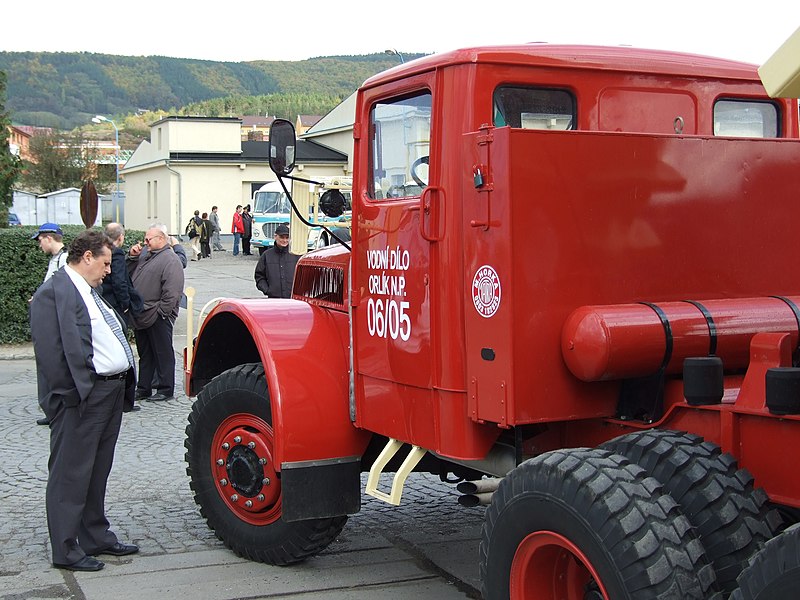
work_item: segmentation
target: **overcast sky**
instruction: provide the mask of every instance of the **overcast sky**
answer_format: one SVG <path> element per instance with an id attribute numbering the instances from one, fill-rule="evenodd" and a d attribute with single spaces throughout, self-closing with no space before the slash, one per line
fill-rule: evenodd
<path id="1" fill-rule="evenodd" d="M 401 53 L 442 51 L 477 45 L 536 42 L 623 45 L 685 51 L 761 64 L 800 26 L 800 0 L 727 0 L 507 0 L 498 2 L 490 0 L 303 0 L 292 2 L 239 0 L 235 2 L 194 3 L 164 0 L 138 0 L 131 2 L 16 0 L 4 3 L 0 51 L 81 51 L 134 56 L 159 55 L 221 61 L 300 60 L 315 56 L 375 53 L 394 47 Z"/>

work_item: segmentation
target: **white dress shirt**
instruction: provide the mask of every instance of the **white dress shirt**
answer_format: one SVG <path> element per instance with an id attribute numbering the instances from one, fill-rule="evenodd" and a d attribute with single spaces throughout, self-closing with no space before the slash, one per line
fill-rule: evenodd
<path id="1" fill-rule="evenodd" d="M 112 375 L 127 371 L 129 365 L 125 350 L 107 323 L 91 295 L 91 288 L 84 278 L 67 264 L 64 268 L 81 295 L 91 320 L 93 355 L 93 363 L 96 373 L 100 375 Z M 113 310 L 109 308 L 109 312 L 119 322 Z"/>

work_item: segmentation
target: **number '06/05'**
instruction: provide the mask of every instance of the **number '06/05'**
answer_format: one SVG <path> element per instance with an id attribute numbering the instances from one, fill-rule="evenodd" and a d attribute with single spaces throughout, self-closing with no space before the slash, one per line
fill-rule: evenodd
<path id="1" fill-rule="evenodd" d="M 367 305 L 367 324 L 369 336 L 381 337 L 395 339 L 400 338 L 403 342 L 409 339 L 411 331 L 411 321 L 406 311 L 409 307 L 409 303 L 405 301 L 397 301 L 393 299 L 380 299 L 369 298 Z"/>

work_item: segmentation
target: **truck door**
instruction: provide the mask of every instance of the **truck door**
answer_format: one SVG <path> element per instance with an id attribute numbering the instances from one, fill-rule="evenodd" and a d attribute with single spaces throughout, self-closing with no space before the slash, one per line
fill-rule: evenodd
<path id="1" fill-rule="evenodd" d="M 433 383 L 431 348 L 431 290 L 435 284 L 431 270 L 431 247 L 436 241 L 437 216 L 431 205 L 434 188 L 428 185 L 428 157 L 431 151 L 432 92 L 428 88 L 369 104 L 369 131 L 363 131 L 362 147 L 356 156 L 360 166 L 369 174 L 359 179 L 361 204 L 354 230 L 354 303 L 353 314 L 356 373 L 356 417 L 358 425 L 407 441 L 424 429 L 423 438 L 432 435 L 432 414 L 424 408 L 429 405 Z M 415 425 L 416 418 L 424 422 Z"/>

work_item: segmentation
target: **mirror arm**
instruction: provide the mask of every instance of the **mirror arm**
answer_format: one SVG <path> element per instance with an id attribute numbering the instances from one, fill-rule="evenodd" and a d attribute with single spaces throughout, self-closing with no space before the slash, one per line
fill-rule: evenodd
<path id="1" fill-rule="evenodd" d="M 321 183 L 310 180 L 284 175 L 278 175 L 278 179 L 286 195 L 295 214 L 301 222 L 312 228 L 318 226 L 322 228 L 331 236 L 344 246 L 348 251 L 352 252 L 351 247 L 331 230 L 321 223 L 312 223 L 302 216 L 300 212 L 297 208 L 289 191 L 283 180 L 285 178 L 318 185 L 322 185 Z"/>

